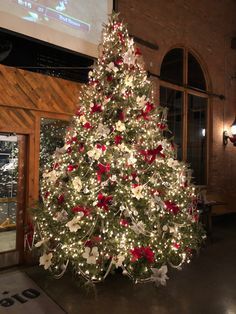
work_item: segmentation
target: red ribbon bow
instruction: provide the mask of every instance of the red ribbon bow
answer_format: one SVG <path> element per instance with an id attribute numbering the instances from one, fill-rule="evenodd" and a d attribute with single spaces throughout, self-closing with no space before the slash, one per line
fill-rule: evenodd
<path id="1" fill-rule="evenodd" d="M 162 145 L 159 145 L 157 148 L 153 149 L 145 150 L 141 150 L 140 153 L 142 155 L 145 157 L 145 161 L 150 164 L 156 159 L 157 155 L 159 155 L 163 157 L 164 159 L 165 155 L 161 152 L 163 148 Z"/>

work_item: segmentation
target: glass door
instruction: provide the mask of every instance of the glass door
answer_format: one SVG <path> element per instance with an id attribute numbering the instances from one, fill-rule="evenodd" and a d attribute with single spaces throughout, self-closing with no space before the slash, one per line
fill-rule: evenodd
<path id="1" fill-rule="evenodd" d="M 18 264 L 22 261 L 23 255 L 24 238 L 23 223 L 25 208 L 25 162 L 26 138 L 24 135 L 10 134 L 5 134 L 1 133 L 0 136 L 0 268 Z"/>

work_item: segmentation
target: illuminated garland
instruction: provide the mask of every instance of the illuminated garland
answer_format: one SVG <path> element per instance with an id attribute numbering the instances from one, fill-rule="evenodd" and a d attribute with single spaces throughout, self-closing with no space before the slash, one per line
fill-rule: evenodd
<path id="1" fill-rule="evenodd" d="M 101 282 L 113 270 L 118 267 L 123 268 L 123 273 L 137 282 L 153 282 L 164 285 L 167 278 L 167 264 L 178 269 L 185 262 L 189 262 L 193 252 L 198 248 L 202 239 L 202 230 L 199 224 L 194 187 L 191 183 L 188 167 L 175 159 L 176 152 L 173 144 L 163 136 L 163 130 L 167 130 L 166 117 L 166 109 L 153 103 L 152 94 L 152 87 L 141 62 L 141 53 L 129 37 L 125 25 L 118 20 L 117 15 L 113 15 L 104 29 L 103 35 L 102 52 L 93 71 L 89 73 L 89 84 L 83 88 L 80 98 L 80 106 L 75 115 L 66 136 L 64 147 L 55 152 L 52 163 L 47 166 L 42 185 L 43 208 L 35 210 L 34 214 L 40 241 L 35 245 L 43 248 L 43 254 L 40 258 L 40 264 L 54 272 L 58 278 L 63 275 L 68 265 L 72 265 L 75 272 L 89 282 Z"/>

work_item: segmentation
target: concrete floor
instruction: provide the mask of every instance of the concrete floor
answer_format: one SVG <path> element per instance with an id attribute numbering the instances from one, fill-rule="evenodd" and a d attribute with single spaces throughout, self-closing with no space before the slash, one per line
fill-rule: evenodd
<path id="1" fill-rule="evenodd" d="M 236 314 L 236 216 L 231 216 L 218 220 L 213 223 L 213 232 L 212 237 L 190 264 L 185 266 L 182 271 L 171 271 L 167 287 L 155 288 L 152 284 L 140 285 L 134 285 L 127 278 L 117 274 L 108 278 L 104 283 L 97 286 L 96 293 L 86 293 L 67 273 L 61 280 L 53 280 L 42 268 L 34 267 L 26 269 L 29 276 L 60 305 L 65 309 L 66 313 L 73 314 L 85 314 L 89 313 L 94 314 L 164 314 Z"/>

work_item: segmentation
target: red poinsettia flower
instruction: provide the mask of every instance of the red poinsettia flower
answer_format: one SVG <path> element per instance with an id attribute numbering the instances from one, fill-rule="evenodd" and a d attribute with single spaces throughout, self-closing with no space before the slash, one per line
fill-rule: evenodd
<path id="1" fill-rule="evenodd" d="M 99 193 L 98 196 L 98 201 L 97 206 L 104 209 L 106 211 L 110 210 L 109 209 L 109 204 L 110 206 L 113 198 L 112 196 L 106 196 L 101 193 Z"/>
<path id="2" fill-rule="evenodd" d="M 132 250 L 130 250 L 132 257 L 131 262 L 135 262 L 143 258 L 145 260 L 149 263 L 153 263 L 154 261 L 154 252 L 149 248 L 151 247 L 145 247 L 141 246 L 143 247 L 136 247 Z"/>
<path id="3" fill-rule="evenodd" d="M 72 171 L 77 169 L 78 167 L 78 165 L 71 165 L 71 164 L 67 166 L 67 170 L 68 172 L 72 172 Z"/>
<path id="4" fill-rule="evenodd" d="M 173 243 L 173 248 L 177 250 L 180 248 L 180 244 L 176 242 Z"/>
<path id="5" fill-rule="evenodd" d="M 93 106 L 91 108 L 91 112 L 92 114 L 98 112 L 102 112 L 102 108 L 101 104 L 98 104 L 97 103 L 93 104 Z"/>
<path id="6" fill-rule="evenodd" d="M 175 215 L 179 213 L 178 212 L 180 211 L 180 209 L 174 202 L 170 201 L 165 201 L 164 203 L 167 210 Z"/>
<path id="7" fill-rule="evenodd" d="M 96 147 L 102 150 L 103 152 L 106 151 L 106 146 L 101 144 L 97 144 Z"/>
<path id="8" fill-rule="evenodd" d="M 114 139 L 115 144 L 118 145 L 120 144 L 123 138 L 121 135 L 116 135 Z"/>
<path id="9" fill-rule="evenodd" d="M 87 122 L 82 126 L 86 129 L 91 129 L 92 127 L 90 123 L 88 122 Z"/>

